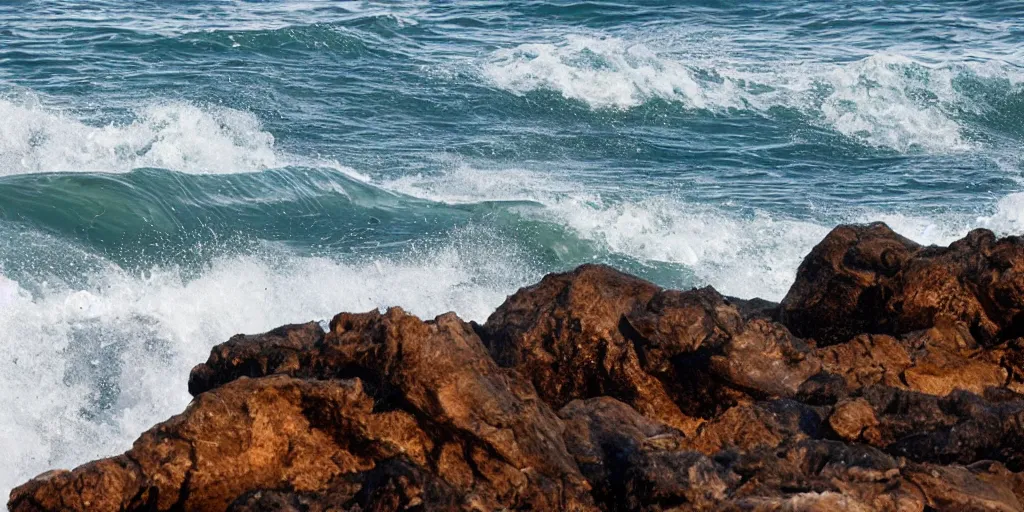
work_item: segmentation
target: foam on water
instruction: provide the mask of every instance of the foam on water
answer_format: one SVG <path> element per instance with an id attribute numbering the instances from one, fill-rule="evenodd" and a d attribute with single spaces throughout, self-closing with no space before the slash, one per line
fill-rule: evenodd
<path id="1" fill-rule="evenodd" d="M 430 250 L 389 259 L 349 263 L 317 258 L 281 258 L 233 257 L 215 261 L 196 279 L 185 279 L 178 270 L 154 268 L 144 276 L 132 275 L 112 266 L 93 276 L 90 286 L 71 288 L 55 283 L 33 283 L 31 293 L 9 279 L 0 275 L 0 345 L 5 350 L 0 365 L 0 409 L 11 413 L 0 415 L 0 495 L 6 496 L 11 487 L 43 471 L 59 467 L 67 468 L 127 449 L 134 438 L 155 423 L 181 411 L 190 399 L 185 386 L 190 367 L 206 359 L 210 347 L 239 332 L 256 333 L 287 323 L 328 319 L 339 311 L 363 311 L 395 305 L 426 318 L 454 309 L 465 318 L 482 321 L 514 289 L 538 278 L 515 254 L 485 249 L 501 245 L 469 243 L 483 235 L 468 232 Z"/>
<path id="2" fill-rule="evenodd" d="M 791 285 L 797 268 L 805 255 L 827 234 L 834 224 L 785 217 L 762 212 L 746 215 L 721 207 L 698 204 L 673 196 L 653 196 L 623 200 L 607 198 L 599 192 L 585 190 L 578 184 L 551 174 L 521 169 L 496 170 L 478 169 L 463 165 L 437 175 L 407 176 L 381 185 L 408 195 L 451 204 L 485 201 L 529 201 L 542 204 L 543 208 L 519 209 L 520 214 L 570 228 L 577 236 L 596 243 L 605 251 L 630 257 L 642 262 L 676 264 L 689 268 L 701 283 L 710 284 L 728 295 L 781 300 Z M 996 204 L 992 215 L 977 217 L 961 214 L 936 218 L 911 214 L 862 209 L 845 212 L 834 223 L 884 221 L 898 232 L 922 244 L 947 244 L 963 236 L 972 228 L 986 227 L 1002 235 L 1024 233 L 1024 193 L 1006 196 Z"/>
<path id="3" fill-rule="evenodd" d="M 618 38 L 569 35 L 560 43 L 531 43 L 495 51 L 484 69 L 485 76 L 496 86 L 519 94 L 539 89 L 548 89 L 560 92 L 564 97 L 585 102 L 595 108 L 628 108 L 637 106 L 650 99 L 657 98 L 683 102 L 695 108 L 741 106 L 738 96 L 719 93 L 698 83 L 683 63 L 658 56 L 643 44 L 630 44 Z"/>
<path id="4" fill-rule="evenodd" d="M 35 93 L 30 92 L 16 96 L 0 96 L 0 176 L 8 175 L 53 172 L 124 172 L 147 167 L 168 169 L 191 174 L 215 174 L 249 172 L 289 166 L 304 166 L 334 169 L 360 181 L 367 182 L 369 177 L 335 161 L 296 155 L 278 148 L 273 135 L 264 129 L 261 121 L 253 113 L 217 106 L 202 106 L 182 101 L 158 101 L 134 108 L 132 121 L 95 126 L 84 121 L 74 112 L 43 104 Z"/>
<path id="5" fill-rule="evenodd" d="M 1014 193 L 1006 196 L 999 200 L 996 211 L 993 215 L 980 217 L 977 220 L 977 224 L 981 227 L 985 227 L 998 233 L 1009 234 L 1024 235 L 1024 193 Z"/>
<path id="6" fill-rule="evenodd" d="M 933 64 L 913 56 L 884 52 L 844 62 L 787 61 L 771 62 L 751 62 L 718 55 L 712 58 L 686 48 L 653 49 L 644 42 L 608 36 L 569 35 L 554 43 L 527 43 L 493 52 L 481 65 L 482 77 L 492 85 L 518 95 L 540 90 L 554 91 L 569 99 L 583 102 L 595 109 L 631 109 L 654 100 L 682 103 L 686 108 L 716 111 L 735 109 L 752 110 L 768 116 L 775 107 L 793 108 L 815 122 L 862 143 L 903 152 L 917 150 L 936 152 L 964 150 L 974 147 L 957 118 L 957 111 L 974 109 L 976 102 L 959 92 L 953 82 L 964 76 L 998 77 L 1019 85 L 1022 78 L 1009 67 L 997 64 L 951 61 Z"/>
<path id="7" fill-rule="evenodd" d="M 143 167 L 158 167 L 193 173 L 234 172 L 258 170 L 280 166 L 284 163 L 274 147 L 274 136 L 263 130 L 259 120 L 250 113 L 219 107 L 202 108 L 188 103 L 176 102 L 158 103 L 138 108 L 131 123 L 93 126 L 84 123 L 70 114 L 40 105 L 37 101 L 15 101 L 0 99 L 0 157 L 0 175 L 61 171 L 87 171 L 118 172 Z"/>
<path id="8" fill-rule="evenodd" d="M 830 85 L 831 91 L 817 107 L 826 122 L 838 132 L 871 145 L 890 148 L 904 152 L 919 148 L 930 151 L 968 150 L 972 145 L 964 136 L 961 126 L 949 112 L 954 106 L 963 103 L 951 84 L 959 72 L 947 67 L 930 67 L 902 55 L 877 54 L 851 63 L 830 66 L 816 74 L 812 71 L 814 85 L 822 83 Z"/>
<path id="9" fill-rule="evenodd" d="M 809 222 L 776 218 L 763 214 L 746 218 L 723 211 L 667 197 L 652 197 L 630 201 L 605 200 L 600 194 L 584 191 L 564 180 L 557 180 L 550 174 L 519 169 L 496 171 L 460 166 L 438 176 L 407 177 L 385 184 L 407 194 L 436 201 L 459 203 L 471 198 L 476 201 L 530 201 L 542 204 L 545 208 L 520 210 L 522 214 L 570 228 L 577 236 L 595 242 L 605 251 L 624 255 L 643 262 L 658 262 L 678 264 L 690 268 L 702 282 L 712 284 L 724 293 L 745 297 L 757 296 L 778 300 L 786 293 L 803 255 L 829 231 L 827 227 Z"/>

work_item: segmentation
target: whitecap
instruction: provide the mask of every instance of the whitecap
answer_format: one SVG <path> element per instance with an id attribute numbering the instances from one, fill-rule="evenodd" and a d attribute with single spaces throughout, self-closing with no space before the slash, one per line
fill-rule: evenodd
<path id="1" fill-rule="evenodd" d="M 302 157 L 278 148 L 274 137 L 253 113 L 231 108 L 178 101 L 154 101 L 133 109 L 130 121 L 93 124 L 83 121 L 79 113 L 47 104 L 30 90 L 16 96 L 0 96 L 0 176 L 7 175 L 52 172 L 126 172 L 138 168 L 153 167 L 194 174 L 212 174 L 250 172 L 289 166 L 306 166 L 334 169 L 360 181 L 369 182 L 368 176 L 331 160 Z"/>
<path id="2" fill-rule="evenodd" d="M 527 43 L 494 51 L 479 66 L 482 79 L 493 86 L 519 96 L 541 90 L 556 92 L 567 99 L 579 101 L 596 110 L 635 108 L 654 100 L 678 103 L 687 108 L 718 112 L 733 109 L 754 111 L 770 117 L 773 108 L 782 107 L 801 112 L 807 120 L 864 144 L 904 152 L 920 151 L 937 152 L 960 151 L 976 147 L 958 118 L 958 112 L 975 109 L 975 102 L 958 91 L 953 82 L 962 77 L 1002 78 L 1018 85 L 1022 78 L 1011 67 L 992 62 L 923 59 L 892 52 L 879 52 L 856 60 L 827 62 L 809 61 L 750 62 L 719 55 L 711 57 L 686 48 L 655 49 L 645 43 L 611 36 L 569 35 L 555 42 Z"/>

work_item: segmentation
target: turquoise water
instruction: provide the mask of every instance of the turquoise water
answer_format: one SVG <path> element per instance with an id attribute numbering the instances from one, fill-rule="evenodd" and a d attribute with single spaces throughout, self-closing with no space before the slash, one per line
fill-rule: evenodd
<path id="1" fill-rule="evenodd" d="M 123 451 L 143 429 L 185 407 L 187 370 L 229 335 L 394 304 L 426 317 L 450 310 L 480 321 L 508 294 L 548 273 L 592 261 L 609 263 L 673 288 L 710 284 L 731 295 L 782 298 L 802 257 L 835 223 L 881 220 L 922 243 L 945 243 L 980 225 L 1002 233 L 1024 233 L 1024 5 L 1016 1 L 886 2 L 635 2 L 460 2 L 455 5 L 321 2 L 148 2 L 48 0 L 0 3 L 0 409 L 0 492 L 37 472 Z"/>

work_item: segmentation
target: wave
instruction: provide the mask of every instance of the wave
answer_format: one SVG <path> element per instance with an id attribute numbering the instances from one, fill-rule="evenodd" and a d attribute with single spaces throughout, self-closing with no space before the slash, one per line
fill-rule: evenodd
<path id="1" fill-rule="evenodd" d="M 274 147 L 274 136 L 263 130 L 259 120 L 250 113 L 219 107 L 202 108 L 188 103 L 171 102 L 150 105 L 136 110 L 133 122 L 90 126 L 67 114 L 31 101 L 16 102 L 0 99 L 0 116 L 6 121 L 0 124 L 0 175 L 60 171 L 113 172 L 145 167 L 160 167 L 195 173 L 233 172 L 257 170 L 282 166 L 285 161 Z"/>
<path id="2" fill-rule="evenodd" d="M 34 92 L 17 96 L 0 96 L 0 151 L 0 176 L 48 172 L 126 172 L 140 168 L 163 168 L 193 174 L 207 174 L 249 172 L 295 165 L 304 165 L 333 168 L 364 180 L 368 178 L 335 162 L 296 156 L 277 148 L 273 135 L 264 129 L 260 120 L 251 113 L 224 107 L 176 101 L 153 102 L 133 110 L 130 121 L 92 125 L 83 121 L 73 112 L 43 104 Z"/>
<path id="3" fill-rule="evenodd" d="M 899 232 L 923 244 L 947 244 L 976 227 L 986 227 L 1002 235 L 1024 233 L 1024 193 L 1010 194 L 993 205 L 977 205 L 986 215 L 955 213 L 942 216 L 903 214 L 858 207 L 826 218 L 804 219 L 758 211 L 750 213 L 730 206 L 701 204 L 671 195 L 619 198 L 585 189 L 575 180 L 523 169 L 490 170 L 461 166 L 439 174 L 408 176 L 382 183 L 382 187 L 426 200 L 455 205 L 477 202 L 510 202 L 508 208 L 525 218 L 537 220 L 567 229 L 567 236 L 593 244 L 593 254 L 620 255 L 644 265 L 672 264 L 677 275 L 661 282 L 665 285 L 683 287 L 710 284 L 729 295 L 779 300 L 784 296 L 803 257 L 836 223 L 886 221 Z M 515 206 L 521 201 L 536 206 Z"/>
<path id="4" fill-rule="evenodd" d="M 291 253 L 302 256 L 346 254 L 363 258 L 389 257 L 413 250 L 424 250 L 454 232 L 472 227 L 489 230 L 536 268 L 568 268 L 591 260 L 612 263 L 672 287 L 712 284 L 727 294 L 778 299 L 784 294 L 803 255 L 836 223 L 882 220 L 921 243 L 947 243 L 979 225 L 1003 234 L 1024 232 L 1024 194 L 1010 194 L 995 204 L 978 204 L 976 210 L 935 216 L 861 208 L 808 218 L 724 205 L 704 204 L 670 194 L 642 194 L 626 197 L 589 188 L 556 173 L 513 169 L 486 170 L 461 165 L 442 173 L 411 175 L 388 181 L 367 182 L 330 169 L 288 168 L 241 174 L 195 175 L 152 169 L 120 174 L 35 174 L 0 178 L 0 221 L 28 231 L 51 234 L 127 269 L 145 269 L 153 265 L 201 268 L 213 259 L 259 251 L 267 244 L 283 244 Z M 46 254 L 62 252 L 33 241 L 0 245 L 0 267 L 12 278 L 50 273 L 67 282 L 94 264 L 52 261 Z"/>
<path id="5" fill-rule="evenodd" d="M 570 35 L 555 43 L 529 43 L 494 51 L 481 66 L 482 77 L 494 87 L 519 95 L 548 90 L 597 110 L 631 109 L 657 102 L 679 103 L 685 108 L 715 112 L 749 111 L 768 116 L 781 115 L 776 109 L 793 110 L 813 123 L 864 144 L 904 152 L 918 151 L 943 152 L 975 148 L 976 134 L 964 116 L 984 117 L 1000 109 L 990 106 L 992 97 L 1014 97 L 1023 93 L 1024 76 L 1010 66 L 996 63 L 956 62 L 933 63 L 907 55 L 879 53 L 848 62 L 743 62 L 657 51 L 640 42 L 609 36 Z"/>

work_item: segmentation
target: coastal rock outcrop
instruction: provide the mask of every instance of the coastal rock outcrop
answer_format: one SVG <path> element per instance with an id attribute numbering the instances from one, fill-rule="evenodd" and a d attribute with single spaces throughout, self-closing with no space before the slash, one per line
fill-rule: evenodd
<path id="1" fill-rule="evenodd" d="M 814 338 L 823 345 L 843 342 L 861 333 L 899 335 L 932 327 L 938 321 L 960 322 L 967 326 L 972 336 L 982 345 L 989 346 L 1024 335 L 1024 237 L 997 238 L 990 230 L 978 229 L 948 247 L 923 247 L 895 233 L 887 225 L 876 223 L 865 226 L 839 226 L 813 249 L 800 266 L 795 283 L 781 304 L 780 319 L 798 336 Z"/>
<path id="2" fill-rule="evenodd" d="M 398 309 L 336 315 L 326 333 L 317 323 L 284 326 L 261 335 L 239 335 L 212 349 L 209 359 L 192 370 L 187 386 L 195 398 L 184 412 L 148 430 L 122 455 L 40 475 L 11 492 L 11 511 L 100 510 L 362 511 L 433 510 L 893 510 L 1024 510 L 1024 240 L 977 230 L 946 248 L 918 246 L 881 224 L 836 227 L 805 259 L 783 303 L 728 298 L 711 288 L 671 291 L 605 266 L 589 265 L 545 279 L 512 295 L 483 324 L 467 323 L 450 313 L 425 321 Z"/>

